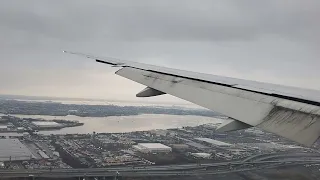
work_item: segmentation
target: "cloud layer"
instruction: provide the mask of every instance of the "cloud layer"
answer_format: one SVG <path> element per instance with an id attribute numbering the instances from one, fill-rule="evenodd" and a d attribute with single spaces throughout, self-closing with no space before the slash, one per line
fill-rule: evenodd
<path id="1" fill-rule="evenodd" d="M 108 67 L 83 58 L 63 54 L 61 50 L 71 50 L 144 62 L 154 64 L 214 74 L 309 88 L 320 89 L 320 73 L 318 69 L 320 65 L 319 54 L 320 30 L 320 21 L 316 18 L 320 17 L 320 1 L 281 1 L 275 0 L 260 2 L 249 0 L 234 1 L 228 0 L 215 1 L 205 0 L 200 1 L 182 0 L 172 1 L 168 0 L 156 1 L 141 0 L 133 1 L 128 0 L 110 1 L 103 0 L 97 1 L 72 0 L 64 1 L 57 1 L 35 0 L 30 1 L 9 0 L 0 2 L 0 81 L 1 85 L 0 94 L 17 94 L 74 97 L 112 98 L 136 100 L 133 95 L 144 87 L 113 75 L 114 69 Z M 160 97 L 155 100 L 172 100 L 172 97 Z"/>

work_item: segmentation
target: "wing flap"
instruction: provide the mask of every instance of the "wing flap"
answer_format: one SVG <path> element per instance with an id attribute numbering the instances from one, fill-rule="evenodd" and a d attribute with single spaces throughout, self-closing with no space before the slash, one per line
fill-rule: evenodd
<path id="1" fill-rule="evenodd" d="M 293 109 L 277 106 L 275 106 L 272 110 L 267 117 L 265 117 L 262 123 L 256 126 L 267 131 L 281 136 L 287 138 L 304 145 L 310 146 L 319 138 L 320 134 L 320 116 L 314 114 L 308 113 Z"/>

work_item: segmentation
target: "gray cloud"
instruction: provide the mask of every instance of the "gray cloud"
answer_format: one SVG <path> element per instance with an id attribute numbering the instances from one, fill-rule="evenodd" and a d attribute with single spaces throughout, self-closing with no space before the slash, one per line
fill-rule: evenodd
<path id="1" fill-rule="evenodd" d="M 320 15 L 318 8 L 320 4 L 318 1 L 313 1 L 303 2 L 299 1 L 281 2 L 275 0 L 263 2 L 245 1 L 214 1 L 204 0 L 200 2 L 190 1 L 144 1 L 146 0 L 130 1 L 93 1 L 89 3 L 86 1 L 66 1 L 62 2 L 46 1 L 32 1 L 24 2 L 7 1 L 9 4 L 1 6 L 3 25 L 28 32 L 47 35 L 48 37 L 76 40 L 90 38 L 108 38 L 116 40 L 130 40 L 134 41 L 145 40 L 189 40 L 214 41 L 219 40 L 223 41 L 228 40 L 250 40 L 262 34 L 277 34 L 292 38 L 303 37 L 308 36 L 310 32 L 319 30 L 319 24 L 316 17 Z"/>
<path id="2" fill-rule="evenodd" d="M 274 0 L 261 2 L 250 0 L 233 1 L 229 0 L 213 1 L 208 0 L 196 1 L 187 0 L 175 1 L 150 1 L 146 0 L 128 1 L 83 1 L 79 0 L 59 1 L 34 0 L 30 1 L 7 0 L 0 2 L 0 63 L 0 82 L 2 86 L 0 93 L 13 93 L 35 95 L 39 94 L 44 95 L 94 97 L 111 98 L 119 92 L 128 95 L 123 98 L 128 98 L 136 92 L 142 86 L 114 77 L 110 68 L 85 59 L 60 53 L 65 49 L 91 53 L 99 55 L 111 56 L 178 68 L 183 64 L 183 69 L 290 85 L 320 89 L 318 68 L 320 64 L 319 58 L 320 24 L 316 17 L 320 17 L 319 1 L 281 1 Z M 115 81 L 121 81 L 121 85 L 117 86 Z M 72 93 L 75 88 L 78 93 Z M 108 88 L 112 82 L 112 88 Z"/>

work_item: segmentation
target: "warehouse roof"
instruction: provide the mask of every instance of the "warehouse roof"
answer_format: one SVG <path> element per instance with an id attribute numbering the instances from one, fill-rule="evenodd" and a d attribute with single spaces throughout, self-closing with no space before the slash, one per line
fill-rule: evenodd
<path id="1" fill-rule="evenodd" d="M 28 134 L 29 133 L 22 133 L 10 132 L 2 133 L 1 131 L 0 136 L 3 137 L 1 136 L 8 137 L 21 137 Z"/>
<path id="2" fill-rule="evenodd" d="M 49 158 L 47 155 L 47 153 L 46 155 L 43 151 L 39 150 L 38 152 L 42 158 L 46 159 L 50 159 Z"/>
<path id="3" fill-rule="evenodd" d="M 53 121 L 33 121 L 32 123 L 38 126 L 60 126 L 60 124 Z"/>
<path id="4" fill-rule="evenodd" d="M 139 143 L 138 145 L 141 147 L 151 149 L 168 149 L 170 148 L 171 150 L 171 147 L 169 147 L 160 143 Z"/>
<path id="5" fill-rule="evenodd" d="M 28 160 L 32 157 L 34 157 L 28 148 L 24 145 L 17 139 L 0 139 L 0 161 L 9 161 L 11 156 L 11 160 L 13 161 L 18 160 Z"/>
<path id="6" fill-rule="evenodd" d="M 211 157 L 211 154 L 207 153 L 192 153 L 193 156 L 203 158 L 207 158 Z"/>
<path id="7" fill-rule="evenodd" d="M 192 142 L 185 143 L 188 145 L 196 148 L 203 149 L 207 149 L 210 147 L 206 146 L 202 145 L 202 144 L 191 141 Z"/>
<path id="8" fill-rule="evenodd" d="M 231 146 L 231 144 L 223 142 L 208 138 L 195 138 L 195 139 L 206 142 L 212 144 L 219 146 Z"/>

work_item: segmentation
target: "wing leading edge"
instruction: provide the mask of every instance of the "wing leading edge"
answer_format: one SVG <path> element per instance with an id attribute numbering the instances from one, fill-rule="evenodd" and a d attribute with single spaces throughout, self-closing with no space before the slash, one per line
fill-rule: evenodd
<path id="1" fill-rule="evenodd" d="M 111 58 L 104 58 L 78 53 L 68 52 L 68 53 L 80 55 L 94 59 L 98 62 L 108 64 L 117 67 L 123 67 L 116 74 L 147 86 L 145 90 L 137 94 L 138 97 L 147 97 L 159 95 L 166 93 L 191 102 L 220 113 L 232 118 L 231 122 L 225 123 L 219 130 L 236 130 L 255 126 L 305 145 L 310 146 L 317 140 L 320 135 L 320 95 L 319 91 L 302 89 L 270 84 L 205 74 L 191 72 L 127 61 Z"/>

